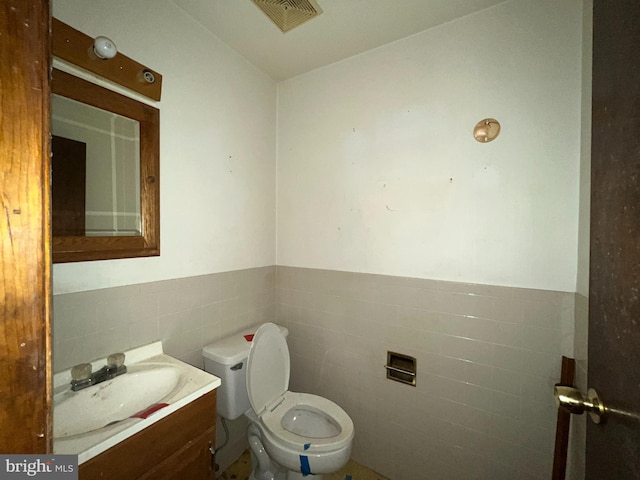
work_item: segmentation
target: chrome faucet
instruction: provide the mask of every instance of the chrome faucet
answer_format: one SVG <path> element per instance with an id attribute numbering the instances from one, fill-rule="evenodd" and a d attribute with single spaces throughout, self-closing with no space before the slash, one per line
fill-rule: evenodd
<path id="1" fill-rule="evenodd" d="M 71 391 L 77 391 L 116 377 L 127 372 L 127 368 L 124 364 L 125 358 L 125 353 L 115 353 L 108 356 L 107 360 L 107 364 L 97 371 L 92 373 L 92 367 L 90 363 L 85 363 L 74 366 L 71 370 L 72 381 L 71 382 Z"/>

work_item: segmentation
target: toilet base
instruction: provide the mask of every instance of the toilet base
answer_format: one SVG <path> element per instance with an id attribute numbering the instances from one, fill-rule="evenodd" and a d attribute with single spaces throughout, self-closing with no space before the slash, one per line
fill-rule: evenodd
<path id="1" fill-rule="evenodd" d="M 287 480 L 301 480 L 303 479 L 308 480 L 312 479 L 313 480 L 322 480 L 324 477 L 324 475 L 316 475 L 308 474 L 305 476 L 301 473 L 300 472 L 288 471 L 287 474 Z"/>
<path id="2" fill-rule="evenodd" d="M 249 480 L 323 480 L 324 475 L 318 475 L 308 474 L 304 475 L 300 472 L 288 470 L 283 466 L 279 464 L 269 457 L 265 449 L 259 436 L 259 429 L 251 422 L 248 427 L 248 438 L 250 451 L 252 470 Z"/>
<path id="3" fill-rule="evenodd" d="M 323 480 L 325 475 L 307 475 L 305 476 L 299 472 L 287 471 L 285 472 L 280 472 L 276 474 L 273 478 L 276 480 Z M 255 476 L 253 471 L 249 477 L 249 480 L 259 480 Z"/>

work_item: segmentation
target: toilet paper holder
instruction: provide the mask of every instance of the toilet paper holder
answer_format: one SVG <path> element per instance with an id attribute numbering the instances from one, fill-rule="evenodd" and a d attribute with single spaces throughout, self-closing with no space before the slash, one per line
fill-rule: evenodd
<path id="1" fill-rule="evenodd" d="M 402 354 L 395 352 L 387 351 L 387 364 L 384 366 L 386 370 L 386 378 L 416 387 L 416 359 L 411 356 Z"/>

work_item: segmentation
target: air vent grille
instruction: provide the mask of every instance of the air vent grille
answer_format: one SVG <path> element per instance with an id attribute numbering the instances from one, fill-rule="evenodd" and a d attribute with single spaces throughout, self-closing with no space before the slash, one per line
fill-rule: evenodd
<path id="1" fill-rule="evenodd" d="M 273 22 L 277 26 L 285 33 L 307 21 L 321 14 L 322 10 L 314 0 L 252 0 Z"/>

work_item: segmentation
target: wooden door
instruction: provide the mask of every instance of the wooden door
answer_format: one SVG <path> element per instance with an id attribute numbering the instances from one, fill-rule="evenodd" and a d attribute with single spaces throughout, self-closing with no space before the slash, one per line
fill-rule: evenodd
<path id="1" fill-rule="evenodd" d="M 588 378 L 589 386 L 596 389 L 607 407 L 614 410 L 602 425 L 589 422 L 587 429 L 587 445 L 586 478 L 596 480 L 608 479 L 617 480 L 640 479 L 640 422 L 637 416 L 640 412 L 640 0 L 620 0 L 616 1 L 594 0 L 592 167 L 591 243 Z"/>
<path id="2" fill-rule="evenodd" d="M 52 167 L 51 171 L 52 179 L 52 236 L 85 236 L 86 198 L 86 143 L 73 140 L 59 136 L 53 135 L 51 144 L 52 152 Z"/>
<path id="3" fill-rule="evenodd" d="M 49 77 L 50 53 L 49 43 L 50 1 L 1 0 L 0 5 L 0 126 L 0 295 L 1 302 L 0 333 L 0 453 L 45 453 L 51 451 L 50 333 L 50 248 Z"/>

